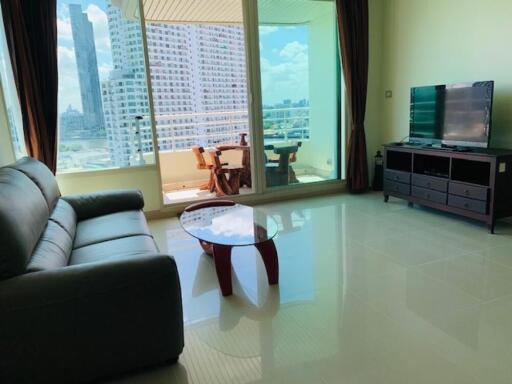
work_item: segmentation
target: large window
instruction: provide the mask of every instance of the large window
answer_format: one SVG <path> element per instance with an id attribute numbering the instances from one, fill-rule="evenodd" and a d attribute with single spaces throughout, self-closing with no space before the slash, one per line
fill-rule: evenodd
<path id="1" fill-rule="evenodd" d="M 58 171 L 84 170 L 141 165 L 153 161 L 152 153 L 153 149 L 149 113 L 149 105 L 141 27 L 139 20 L 126 18 L 123 12 L 110 0 L 90 0 L 77 2 L 76 0 L 58 0 L 59 118 L 59 138 Z"/>
<path id="2" fill-rule="evenodd" d="M 258 4 L 259 20 L 261 81 L 263 112 L 263 128 L 267 186 L 270 187 L 329 180 L 339 178 L 340 158 L 339 154 L 340 88 L 338 50 L 336 27 L 335 6 L 334 1 L 294 0 L 259 0 Z"/>
<path id="3" fill-rule="evenodd" d="M 335 2 L 331 0 L 291 0 L 223 1 L 194 2 L 187 0 L 159 1 L 143 0 L 57 0 L 59 86 L 58 101 L 58 173 L 144 165 L 158 160 L 163 194 L 166 203 L 213 197 L 217 195 L 265 191 L 265 187 L 285 187 L 339 179 L 342 175 L 344 144 L 342 98 Z M 23 151 L 21 116 L 3 37 L 0 53 L 0 80 L 3 86 L 15 149 L 21 155 Z M 259 67 L 262 73 L 248 73 L 247 68 Z M 143 18 L 139 13 L 139 7 L 145 7 Z M 256 9 L 259 25 L 254 25 Z M 255 37 L 259 27 L 259 42 Z"/>

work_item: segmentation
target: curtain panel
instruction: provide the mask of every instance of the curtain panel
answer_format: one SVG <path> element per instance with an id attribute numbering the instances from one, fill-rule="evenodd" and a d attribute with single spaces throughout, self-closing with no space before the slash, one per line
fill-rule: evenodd
<path id="1" fill-rule="evenodd" d="M 336 0 L 341 57 L 348 102 L 350 118 L 349 122 L 350 134 L 348 146 L 347 177 L 347 186 L 350 192 L 362 192 L 368 189 L 368 166 L 364 122 L 365 116 L 368 77 L 369 43 L 368 0 Z"/>
<path id="2" fill-rule="evenodd" d="M 2 0 L 1 3 L 6 37 L 22 114 L 24 135 L 28 155 L 44 162 L 55 174 L 57 163 L 57 105 L 58 83 L 57 44 L 56 0 Z"/>

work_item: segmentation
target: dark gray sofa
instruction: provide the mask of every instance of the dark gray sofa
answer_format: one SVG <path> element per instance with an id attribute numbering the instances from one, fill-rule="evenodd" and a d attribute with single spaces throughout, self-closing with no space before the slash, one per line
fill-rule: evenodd
<path id="1" fill-rule="evenodd" d="M 160 254 L 150 233 L 142 210 L 144 203 L 141 191 L 122 190 L 67 197 L 61 197 L 56 180 L 48 168 L 36 160 L 26 158 L 0 169 L 0 383 L 68 383 L 85 382 L 150 365 L 175 361 L 182 351 L 184 343 L 180 283 L 174 258 Z"/>

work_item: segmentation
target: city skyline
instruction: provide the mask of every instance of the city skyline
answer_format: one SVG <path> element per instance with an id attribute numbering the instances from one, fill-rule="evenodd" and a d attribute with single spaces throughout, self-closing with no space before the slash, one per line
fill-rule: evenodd
<path id="1" fill-rule="evenodd" d="M 75 81 L 60 85 L 59 100 L 60 112 L 59 116 L 61 145 L 60 157 L 62 166 L 74 168 L 83 166 L 84 162 L 101 167 L 115 166 L 122 167 L 145 163 L 142 153 L 154 152 L 149 112 L 149 98 L 141 27 L 138 21 L 125 18 L 120 9 L 109 1 L 88 2 L 84 12 L 82 5 L 60 0 L 59 13 L 66 12 L 61 3 L 67 4 L 69 20 L 59 20 L 59 70 L 70 71 L 70 66 L 63 67 L 67 60 L 75 61 Z M 153 103 L 159 149 L 163 151 L 189 150 L 194 144 L 207 147 L 239 141 L 239 133 L 249 133 L 249 126 L 244 29 L 241 25 L 146 23 L 146 34 Z M 306 138 L 304 129 L 308 129 L 309 112 L 299 108 L 285 113 L 278 108 L 307 107 L 308 75 L 298 70 L 307 71 L 307 34 L 302 27 L 282 27 L 296 40 L 290 41 L 290 36 L 279 36 L 280 27 L 261 27 L 262 52 L 265 44 L 271 52 L 261 59 L 262 67 L 271 68 L 270 73 L 262 71 L 263 101 L 271 111 L 264 127 L 273 138 Z M 287 81 L 294 84 L 295 93 L 282 87 Z M 276 35 L 271 44 L 266 41 L 265 36 Z M 99 125 L 104 135 L 92 134 Z M 65 61 L 61 61 L 61 52 L 67 52 Z M 290 93 L 298 97 L 295 101 L 289 99 Z M 104 141 L 85 142 L 105 137 Z M 289 69 L 296 64 L 298 73 Z M 105 10 L 100 9 L 101 2 L 107 6 Z M 78 141 L 83 140 L 83 151 L 77 149 L 82 146 Z M 269 92 L 275 95 L 273 100 L 268 97 Z M 62 78 L 71 75 L 65 71 Z M 63 110 L 64 99 L 68 109 Z"/>
<path id="2" fill-rule="evenodd" d="M 291 94 L 297 95 L 296 100 L 307 98 L 309 91 L 307 82 L 303 82 L 303 76 L 307 70 L 307 53 L 308 39 L 307 28 L 299 26 L 278 27 L 274 26 L 260 26 L 260 56 L 262 71 L 262 82 L 265 104 L 279 104 Z M 89 19 L 92 24 L 95 37 L 99 79 L 104 80 L 108 78 L 110 72 L 113 68 L 107 20 L 106 2 L 102 0 L 59 0 L 57 13 L 58 35 L 59 79 L 59 113 L 65 111 L 69 104 L 82 113 L 80 94 L 71 89 L 79 86 L 73 49 L 71 26 L 68 8 L 69 4 L 81 4 Z"/>

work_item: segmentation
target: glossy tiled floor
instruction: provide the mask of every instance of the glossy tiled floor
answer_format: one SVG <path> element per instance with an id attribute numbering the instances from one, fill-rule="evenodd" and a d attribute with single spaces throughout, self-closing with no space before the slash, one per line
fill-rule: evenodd
<path id="1" fill-rule="evenodd" d="M 178 365 L 150 370 L 121 380 L 130 383 L 224 384 L 233 383 L 349 383 L 366 384 L 477 383 L 496 384 L 512 382 L 512 222 L 499 222 L 496 235 L 491 235 L 479 224 L 417 207 L 411 208 L 395 199 L 383 204 L 380 193 L 359 196 L 342 195 L 261 206 L 274 216 L 282 228 L 276 243 L 279 253 L 281 278 L 279 287 L 268 287 L 263 265 L 255 250 L 249 247 L 234 249 L 235 294 L 228 298 L 220 297 L 212 260 L 204 254 L 198 244 L 181 230 L 176 219 L 151 222 L 151 227 L 161 249 L 175 256 L 181 277 L 186 327 L 186 347 Z"/>

